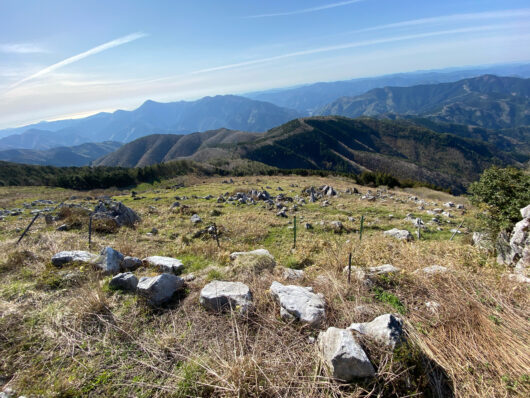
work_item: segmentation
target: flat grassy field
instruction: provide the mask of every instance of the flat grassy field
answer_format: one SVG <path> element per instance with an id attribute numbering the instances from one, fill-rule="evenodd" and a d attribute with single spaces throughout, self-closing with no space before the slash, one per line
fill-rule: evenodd
<path id="1" fill-rule="evenodd" d="M 11 387 L 20 395 L 66 397 L 93 396 L 146 397 L 287 397 L 434 396 L 483 397 L 530 396 L 530 319 L 528 286 L 507 280 L 491 255 L 470 245 L 475 224 L 474 211 L 466 199 L 426 189 L 396 190 L 361 187 L 344 178 L 299 177 L 233 177 L 234 183 L 222 183 L 226 178 L 204 178 L 189 176 L 152 185 L 146 183 L 134 189 L 137 199 L 128 191 L 113 190 L 82 192 L 36 187 L 0 187 L 0 208 L 15 209 L 40 198 L 94 208 L 100 196 L 110 196 L 135 210 L 143 220 L 134 228 L 122 228 L 114 232 L 94 232 L 90 252 L 98 253 L 108 245 L 126 255 L 142 258 L 155 255 L 175 257 L 184 262 L 183 276 L 193 274 L 182 292 L 161 308 L 153 308 L 134 294 L 109 289 L 109 277 L 86 265 L 53 266 L 50 260 L 54 253 L 65 250 L 88 250 L 88 215 L 75 211 L 58 211 L 64 218 L 47 225 L 40 216 L 18 247 L 15 243 L 33 216 L 28 208 L 17 216 L 5 216 L 0 225 L 0 384 Z M 377 377 L 348 384 L 333 382 L 319 358 L 315 337 L 329 326 L 344 328 L 354 322 L 365 322 L 387 312 L 398 314 L 404 321 L 406 341 L 393 352 L 365 339 L 361 341 L 377 371 Z M 326 298 L 327 319 L 319 330 L 280 320 L 279 306 L 267 291 L 273 281 L 312 287 Z M 201 287 L 213 279 L 245 282 L 253 293 L 255 310 L 246 317 L 208 312 L 198 304 Z M 301 196 L 304 187 L 332 185 L 340 195 L 299 206 L 295 212 L 289 202 L 286 219 L 260 201 L 253 205 L 216 202 L 219 195 L 265 189 L 272 195 Z M 265 248 L 275 257 L 277 265 L 272 271 L 255 272 L 231 262 L 229 253 Z M 353 277 L 349 284 L 343 270 L 351 253 L 353 266 L 366 267 L 390 264 L 402 269 L 397 275 L 377 278 L 371 286 Z M 465 209 L 449 208 L 452 219 L 438 214 L 441 224 L 431 224 L 428 212 L 448 201 L 464 205 Z M 392 228 L 407 229 L 416 237 L 412 242 L 402 242 L 382 234 Z M 304 280 L 287 282 L 283 278 L 283 267 L 305 270 Z M 446 266 L 449 272 L 432 276 L 414 272 L 430 265 Z M 215 223 L 220 231 L 219 246 L 210 235 L 197 232 Z M 144 265 L 134 272 L 137 277 L 160 274 L 159 270 Z M 426 224 L 418 241 L 412 219 L 420 216 Z M 373 202 L 361 198 L 369 190 L 378 198 Z M 189 219 L 197 213 L 204 221 L 194 225 Z M 345 189 L 356 187 L 362 194 L 344 194 Z M 339 233 L 331 225 L 338 220 L 344 227 Z M 362 241 L 359 234 L 361 216 L 365 218 Z M 297 222 L 296 249 L 293 244 L 295 214 Z M 452 231 L 462 223 L 461 231 L 451 241 Z M 73 226 L 67 231 L 55 230 L 63 223 Z M 435 311 L 425 303 L 435 301 L 440 305 Z M 176 200 L 181 207 L 170 208 Z"/>

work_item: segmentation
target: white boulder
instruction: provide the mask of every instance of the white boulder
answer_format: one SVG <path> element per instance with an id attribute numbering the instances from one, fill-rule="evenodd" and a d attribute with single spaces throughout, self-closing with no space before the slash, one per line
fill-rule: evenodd
<path id="1" fill-rule="evenodd" d="M 322 323 L 325 318 L 325 301 L 322 295 L 313 293 L 313 288 L 290 285 L 284 285 L 275 281 L 271 284 L 270 291 L 272 295 L 279 303 L 281 307 L 280 312 L 282 319 L 287 320 L 297 320 L 308 324 L 312 326 L 316 326 Z"/>
<path id="2" fill-rule="evenodd" d="M 320 332 L 318 339 L 318 347 L 323 360 L 335 379 L 347 382 L 352 381 L 357 378 L 370 377 L 375 376 L 375 371 L 365 352 L 349 330 L 330 327 L 324 332 Z"/>
<path id="3" fill-rule="evenodd" d="M 253 307 L 251 291 L 248 286 L 240 282 L 212 281 L 205 286 L 201 291 L 200 296 L 200 303 L 207 309 L 218 312 L 229 309 L 236 310 L 243 314 L 247 313 Z"/>

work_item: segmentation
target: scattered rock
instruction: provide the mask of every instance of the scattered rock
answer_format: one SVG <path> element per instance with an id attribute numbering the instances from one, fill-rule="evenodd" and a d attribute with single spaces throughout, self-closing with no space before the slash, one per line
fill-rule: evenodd
<path id="1" fill-rule="evenodd" d="M 179 274 L 182 270 L 184 266 L 181 260 L 169 257 L 159 256 L 150 256 L 142 260 L 152 266 L 158 267 L 161 271 L 175 274 Z"/>
<path id="2" fill-rule="evenodd" d="M 130 271 L 134 270 L 138 268 L 143 265 L 142 260 L 136 257 L 126 256 L 125 256 L 122 261 L 120 265 L 121 269 L 125 271 Z"/>
<path id="3" fill-rule="evenodd" d="M 96 207 L 94 211 L 93 218 L 96 219 L 111 219 L 115 221 L 118 226 L 134 227 L 135 223 L 141 221 L 141 219 L 136 212 L 131 209 L 120 202 L 112 201 L 108 200 L 105 202 L 100 202 Z"/>
<path id="4" fill-rule="evenodd" d="M 322 295 L 315 294 L 312 288 L 290 285 L 283 285 L 275 280 L 270 287 L 270 291 L 273 297 L 278 301 L 281 306 L 280 314 L 283 320 L 291 320 L 295 319 L 299 321 L 307 323 L 312 326 L 317 326 L 322 323 L 325 317 L 325 301 Z"/>
<path id="5" fill-rule="evenodd" d="M 211 281 L 201 290 L 200 297 L 200 303 L 207 309 L 218 312 L 230 309 L 238 311 L 242 314 L 246 314 L 253 307 L 252 299 L 252 295 L 248 286 L 240 282 Z"/>
<path id="6" fill-rule="evenodd" d="M 84 251 L 63 251 L 54 255 L 51 260 L 52 264 L 56 266 L 61 266 L 70 263 L 75 262 L 86 263 L 90 263 L 96 260 L 98 257 L 97 255 Z"/>
<path id="7" fill-rule="evenodd" d="M 435 314 L 437 313 L 440 307 L 440 305 L 438 302 L 434 301 L 427 301 L 429 302 L 425 302 L 425 305 L 428 310 Z"/>
<path id="8" fill-rule="evenodd" d="M 95 263 L 104 273 L 109 274 L 117 274 L 120 270 L 120 265 L 124 258 L 123 254 L 115 250 L 110 247 L 105 247 L 101 252 L 100 256 Z"/>
<path id="9" fill-rule="evenodd" d="M 138 293 L 147 299 L 152 305 L 160 305 L 168 301 L 172 298 L 173 294 L 182 288 L 184 284 L 184 280 L 176 275 L 167 273 L 162 274 L 154 277 L 142 277 L 137 286 Z"/>
<path id="10" fill-rule="evenodd" d="M 330 327 L 324 332 L 320 332 L 318 338 L 318 345 L 321 356 L 335 379 L 347 382 L 351 382 L 356 378 L 375 376 L 375 371 L 371 363 L 366 354 L 358 342 L 349 330 L 341 329 Z"/>
<path id="11" fill-rule="evenodd" d="M 300 280 L 304 278 L 305 274 L 303 270 L 299 270 L 288 268 L 284 268 L 283 273 L 283 278 L 286 280 Z"/>
<path id="12" fill-rule="evenodd" d="M 396 228 L 393 228 L 393 229 L 385 231 L 383 234 L 387 236 L 390 236 L 396 239 L 401 240 L 407 241 L 411 241 L 413 240 L 413 236 L 412 235 L 409 231 L 405 230 L 400 230 Z"/>
<path id="13" fill-rule="evenodd" d="M 235 267 L 242 267 L 247 269 L 254 273 L 259 273 L 265 270 L 272 270 L 276 266 L 276 262 L 273 256 L 265 249 L 258 249 L 253 251 L 245 252 L 235 252 L 230 254 L 230 258 L 234 263 Z"/>
<path id="14" fill-rule="evenodd" d="M 202 220 L 197 214 L 193 214 L 191 217 L 191 222 L 194 224 L 201 223 L 202 221 Z"/>
<path id="15" fill-rule="evenodd" d="M 138 280 L 134 274 L 130 272 L 120 273 L 114 276 L 109 283 L 109 287 L 116 289 L 135 291 L 138 284 Z"/>
<path id="16" fill-rule="evenodd" d="M 437 265 L 433 265 L 433 266 L 426 267 L 422 269 L 414 271 L 415 274 L 420 273 L 422 273 L 428 275 L 433 275 L 442 274 L 448 272 L 448 270 L 446 267 Z"/>
<path id="17" fill-rule="evenodd" d="M 361 334 L 372 338 L 375 340 L 392 348 L 401 341 L 403 333 L 403 321 L 391 314 L 385 314 L 375 318 L 375 319 L 370 322 L 364 323 L 353 323 L 347 328 L 356 331 Z"/>

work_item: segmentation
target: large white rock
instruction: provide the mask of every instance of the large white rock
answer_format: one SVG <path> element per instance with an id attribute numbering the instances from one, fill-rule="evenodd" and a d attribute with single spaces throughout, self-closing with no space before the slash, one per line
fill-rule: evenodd
<path id="1" fill-rule="evenodd" d="M 348 328 L 348 329 L 357 331 L 359 333 L 370 337 L 379 342 L 394 348 L 397 343 L 401 340 L 403 332 L 402 328 L 403 324 L 402 320 L 391 314 L 385 314 L 380 316 L 379 316 L 370 322 L 364 323 L 352 323 Z"/>
<path id="2" fill-rule="evenodd" d="M 409 231 L 405 230 L 400 230 L 396 228 L 393 228 L 393 229 L 385 231 L 383 234 L 387 236 L 389 236 L 399 240 L 409 241 L 413 240 L 413 236 L 412 235 Z"/>
<path id="3" fill-rule="evenodd" d="M 516 273 L 522 273 L 526 272 L 526 269 L 530 267 L 530 218 L 525 218 L 517 223 L 514 228 L 510 242 L 511 251 L 510 256 L 511 263 L 515 266 Z"/>
<path id="4" fill-rule="evenodd" d="M 313 293 L 313 288 L 290 285 L 283 285 L 275 280 L 271 285 L 270 290 L 271 294 L 279 303 L 281 307 L 280 314 L 283 320 L 288 320 L 295 319 L 309 324 L 312 326 L 318 326 L 325 318 L 325 301 L 322 295 Z"/>
<path id="5" fill-rule="evenodd" d="M 56 266 L 61 266 L 73 262 L 90 263 L 96 260 L 98 256 L 92 253 L 85 251 L 64 251 L 57 253 L 53 256 L 51 260 L 52 264 Z"/>
<path id="6" fill-rule="evenodd" d="M 169 257 L 159 256 L 150 256 L 142 260 L 150 265 L 159 268 L 161 271 L 170 273 L 179 274 L 182 270 L 184 266 L 181 260 Z"/>
<path id="7" fill-rule="evenodd" d="M 137 286 L 138 295 L 139 294 L 143 296 L 154 305 L 160 305 L 170 300 L 175 292 L 181 289 L 184 284 L 184 280 L 176 275 L 168 273 L 164 273 L 154 277 L 142 277 Z"/>
<path id="8" fill-rule="evenodd" d="M 349 330 L 330 327 L 324 332 L 320 332 L 318 339 L 318 345 L 320 353 L 324 362 L 328 367 L 334 378 L 348 382 L 352 381 L 357 378 L 368 377 L 374 377 L 375 371 L 371 363 L 366 354 L 358 342 Z"/>
<path id="9" fill-rule="evenodd" d="M 201 291 L 200 296 L 200 303 L 207 309 L 218 312 L 230 309 L 236 310 L 243 314 L 247 313 L 252 307 L 252 295 L 248 286 L 240 282 L 212 281 L 205 286 Z"/>
<path id="10" fill-rule="evenodd" d="M 124 258 L 123 254 L 115 250 L 110 247 L 105 247 L 101 252 L 99 258 L 97 259 L 95 264 L 106 274 L 116 274 L 120 272 L 120 265 Z"/>

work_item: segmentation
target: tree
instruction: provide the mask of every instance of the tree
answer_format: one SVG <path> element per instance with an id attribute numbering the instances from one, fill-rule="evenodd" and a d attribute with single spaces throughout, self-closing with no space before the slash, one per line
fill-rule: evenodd
<path id="1" fill-rule="evenodd" d="M 511 167 L 505 168 L 501 168 L 494 166 L 485 170 L 478 181 L 472 184 L 469 189 L 472 203 L 478 206 L 483 210 L 481 217 L 488 229 L 495 235 L 502 230 L 510 230 L 517 221 L 521 219 L 520 209 L 530 204 L 530 174 L 522 170 Z"/>

